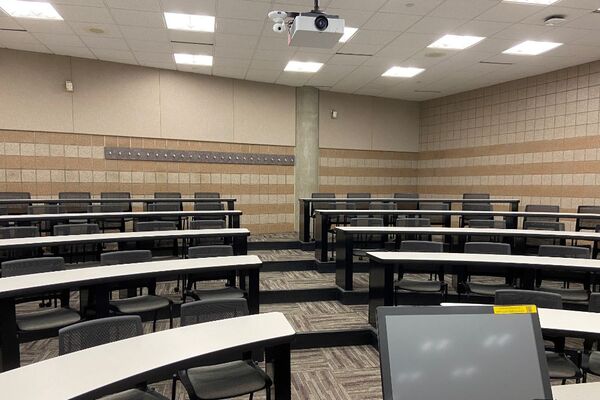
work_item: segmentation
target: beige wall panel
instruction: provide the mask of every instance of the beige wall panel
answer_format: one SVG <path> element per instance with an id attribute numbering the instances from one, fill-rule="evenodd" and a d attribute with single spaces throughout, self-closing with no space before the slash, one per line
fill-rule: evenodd
<path id="1" fill-rule="evenodd" d="M 325 148 L 361 149 L 368 150 L 372 149 L 371 123 L 372 103 L 372 97 L 336 93 L 324 91 L 320 93 L 319 115 L 319 141 L 320 147 Z M 339 113 L 337 119 L 331 119 L 331 110 L 335 110 Z"/>
<path id="2" fill-rule="evenodd" d="M 73 80 L 75 88 L 73 103 L 74 123 L 75 131 L 85 133 L 156 137 L 160 135 L 159 71 L 155 69 L 144 68 L 128 65 L 73 58 L 72 62 Z"/>
<path id="3" fill-rule="evenodd" d="M 419 112 L 420 108 L 419 103 L 415 102 L 394 100 L 374 97 L 372 105 L 372 150 L 399 151 L 404 151 L 419 152 L 419 130 L 420 126 L 419 117 Z"/>
<path id="4" fill-rule="evenodd" d="M 161 71 L 160 82 L 160 91 L 162 130 L 163 137 L 170 138 L 213 141 L 233 142 L 233 80 L 206 76 L 196 74 L 171 71 Z"/>
<path id="5" fill-rule="evenodd" d="M 71 79 L 69 58 L 44 54 L 24 52 L 5 49 L 0 49 L 0 128 L 5 129 L 73 132 L 72 98 L 71 94 L 65 91 L 65 81 Z"/>
<path id="6" fill-rule="evenodd" d="M 234 142 L 241 143 L 282 145 L 295 146 L 295 89 L 291 87 L 264 84 L 246 81 L 234 80 Z"/>

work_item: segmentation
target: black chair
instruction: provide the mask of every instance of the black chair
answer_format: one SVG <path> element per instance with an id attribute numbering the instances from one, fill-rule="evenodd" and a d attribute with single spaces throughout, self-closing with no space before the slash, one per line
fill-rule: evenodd
<path id="1" fill-rule="evenodd" d="M 397 208 L 395 203 L 387 202 L 371 202 L 369 205 L 369 210 L 374 210 L 374 211 L 378 210 L 389 211 L 396 210 Z M 375 218 L 382 218 L 384 226 L 388 226 L 396 219 L 393 215 L 383 214 L 374 213 L 369 215 L 370 217 Z"/>
<path id="2" fill-rule="evenodd" d="M 236 280 L 236 276 L 235 272 L 217 273 L 213 273 L 192 274 L 187 277 L 186 282 L 186 287 L 185 296 L 191 297 L 195 300 L 199 300 L 241 298 L 245 298 L 245 292 L 235 286 Z M 189 258 L 205 258 L 233 256 L 233 248 L 228 245 L 213 245 L 211 246 L 198 246 L 189 248 L 188 255 Z M 196 282 L 207 280 L 227 280 L 227 285 L 221 288 L 201 289 L 195 289 Z"/>
<path id="3" fill-rule="evenodd" d="M 430 227 L 431 223 L 429 218 L 415 218 L 399 217 L 396 221 L 396 227 Z M 417 234 L 397 234 L 396 237 L 396 248 L 399 248 L 402 241 L 408 240 L 412 240 L 431 241 L 431 235 L 425 234 L 421 235 Z"/>
<path id="4" fill-rule="evenodd" d="M 469 281 L 465 283 L 466 293 L 487 296 L 494 296 L 496 291 L 498 290 L 514 288 L 513 280 L 508 271 L 499 271 L 488 268 L 483 268 L 481 269 L 470 267 Z M 511 255 L 511 247 L 508 243 L 485 242 L 466 242 L 463 253 L 482 254 Z M 471 282 L 470 279 L 473 275 L 498 275 L 500 272 L 507 274 L 506 282 L 504 284 Z"/>
<path id="5" fill-rule="evenodd" d="M 576 231 L 596 231 L 596 229 L 600 224 L 600 218 L 577 218 L 575 228 Z M 600 214 L 600 206 L 593 206 L 579 205 L 576 213 Z M 597 246 L 592 246 L 592 258 L 597 258 L 598 254 Z M 578 244 L 578 240 L 573 240 L 573 244 L 576 245 Z M 594 245 L 597 243 L 594 241 Z"/>
<path id="6" fill-rule="evenodd" d="M 397 293 L 403 291 L 421 293 L 438 293 L 443 296 L 447 295 L 448 287 L 447 283 L 443 279 L 443 275 L 437 266 L 432 266 L 428 272 L 439 275 L 439 280 L 413 280 L 405 279 L 402 272 L 399 272 L 399 280 L 393 283 L 396 294 L 395 298 L 397 298 Z M 444 251 L 444 244 L 440 242 L 424 241 L 412 241 L 402 241 L 400 247 L 400 252 L 431 252 L 440 253 Z M 424 267 L 418 269 L 425 271 L 428 269 Z"/>
<path id="7" fill-rule="evenodd" d="M 154 192 L 154 198 L 158 201 L 154 202 L 150 202 L 146 205 L 160 203 L 161 198 L 162 199 L 181 199 L 182 197 L 181 193 L 177 192 Z M 179 206 L 179 210 L 183 210 L 183 203 L 181 202 L 173 202 L 168 201 L 163 203 L 169 203 L 178 204 Z"/>
<path id="8" fill-rule="evenodd" d="M 75 323 L 81 320 L 79 313 L 69 307 L 69 290 L 65 290 L 58 293 L 54 292 L 50 292 L 45 294 L 17 299 L 18 304 L 32 301 L 45 300 L 49 298 L 59 298 L 60 302 L 60 307 L 51 308 L 40 311 L 32 312 L 23 314 L 17 313 L 16 318 L 18 332 L 19 336 L 43 331 L 50 332 L 54 332 L 58 329 Z M 25 275 L 59 271 L 65 270 L 64 258 L 58 257 L 43 257 L 8 261 L 4 262 L 0 265 L 1 270 L 0 273 L 2 278 Z"/>
<path id="9" fill-rule="evenodd" d="M 395 203 L 397 204 L 397 208 L 403 210 L 416 210 L 420 207 L 418 201 L 414 201 L 416 202 L 405 202 Z M 417 193 L 394 193 L 394 198 L 407 199 L 417 199 L 419 198 L 419 194 Z"/>
<path id="10" fill-rule="evenodd" d="M 59 205 L 49 204 L 45 204 L 41 205 L 34 205 L 28 206 L 28 214 L 34 215 L 45 214 L 57 214 L 61 212 Z M 48 220 L 42 220 L 38 221 L 34 221 L 30 224 L 37 226 L 39 230 L 40 234 L 52 235 L 53 231 L 53 227 L 57 224 L 57 222 Z"/>
<path id="11" fill-rule="evenodd" d="M 361 193 L 357 192 L 355 193 L 347 193 L 347 198 L 350 199 L 355 198 L 364 199 L 371 198 L 371 194 L 365 192 Z M 369 207 L 369 203 L 371 202 L 353 202 L 354 208 L 358 210 L 367 210 Z"/>
<path id="12" fill-rule="evenodd" d="M 156 324 L 159 310 L 166 309 L 169 313 L 169 327 L 172 328 L 173 324 L 173 318 L 172 309 L 173 303 L 170 299 L 156 295 L 156 279 L 148 279 L 150 280 L 130 282 L 124 287 L 130 292 L 127 298 L 114 299 L 109 302 L 111 309 L 118 314 L 140 314 L 149 312 L 153 312 L 153 331 L 156 331 Z M 133 250 L 129 251 L 118 251 L 101 254 L 101 265 L 115 265 L 136 263 L 152 261 L 152 253 L 148 250 Z M 143 287 L 147 288 L 148 294 L 142 294 Z M 141 289 L 139 295 L 135 294 L 138 289 Z"/>
<path id="13" fill-rule="evenodd" d="M 191 221 L 189 228 L 192 230 L 217 229 L 225 229 L 226 225 L 225 221 L 221 219 L 202 219 Z M 195 238 L 190 240 L 190 246 L 218 245 L 227 244 L 224 237 L 212 237 L 210 238 Z"/>
<path id="14" fill-rule="evenodd" d="M 58 194 L 59 200 L 70 200 L 74 199 L 79 200 L 80 198 L 83 202 L 59 202 L 60 212 L 67 213 L 87 213 L 89 205 L 92 205 L 91 200 L 91 192 L 61 192 Z M 67 221 L 71 224 L 82 223 L 86 223 L 88 219 L 74 219 Z"/>
<path id="15" fill-rule="evenodd" d="M 559 294 L 525 290 L 509 289 L 507 290 L 498 290 L 495 295 L 495 304 L 500 305 L 514 305 L 533 304 L 540 308 L 559 309 L 563 308 L 562 298 Z M 576 379 L 577 384 L 583 376 L 581 369 L 564 353 L 564 337 L 554 337 L 550 336 L 545 339 L 555 342 L 557 352 L 550 351 L 546 351 L 546 355 L 550 379 L 561 379 L 564 385 L 567 379 Z"/>
<path id="16" fill-rule="evenodd" d="M 506 221 L 502 220 L 484 219 L 485 220 L 475 219 L 470 219 L 469 222 L 469 228 L 494 229 L 506 229 Z M 466 239 L 467 242 L 502 242 L 502 236 L 484 235 L 469 235 Z"/>
<path id="17" fill-rule="evenodd" d="M 492 205 L 489 203 L 464 203 L 462 207 L 463 211 L 485 212 L 489 212 L 493 211 Z M 491 215 L 463 215 L 460 219 L 460 227 L 470 226 L 470 221 L 475 220 L 488 220 L 492 221 L 495 218 Z"/>
<path id="18" fill-rule="evenodd" d="M 5 215 L 9 215 L 26 214 L 28 210 L 28 203 L 13 203 L 11 204 L 0 204 L 0 214 Z M 31 194 L 28 192 L 0 192 L 0 199 L 4 200 L 21 199 L 31 199 Z"/>
<path id="19" fill-rule="evenodd" d="M 97 346 L 142 335 L 143 331 L 141 319 L 139 316 L 117 316 L 88 321 L 84 322 L 64 328 L 59 331 L 59 355 L 63 355 Z M 144 384 L 141 388 L 132 389 L 101 398 L 107 400 L 168 400 L 166 398 Z"/>
<path id="20" fill-rule="evenodd" d="M 211 198 L 220 199 L 220 193 L 216 192 L 195 192 L 194 194 L 194 198 Z"/>
<path id="21" fill-rule="evenodd" d="M 270 392 L 272 384 L 270 377 L 251 360 L 247 359 L 231 361 L 215 365 L 206 365 L 179 371 L 178 376 L 187 391 L 190 400 L 214 400 L 230 398 L 249 394 L 251 400 L 254 393 L 262 390 L 266 390 L 266 399 L 270 400 L 271 396 Z M 219 300 L 203 300 L 181 304 L 181 326 L 243 316 L 249 314 L 246 299 L 223 299 Z"/>
<path id="22" fill-rule="evenodd" d="M 0 239 L 24 238 L 27 237 L 39 237 L 39 231 L 37 226 L 12 226 L 10 227 L 0 227 Z M 0 250 L 0 260 L 10 260 L 28 258 L 37 257 L 42 255 L 42 249 L 33 247 L 19 248 L 7 250 Z"/>
<path id="23" fill-rule="evenodd" d="M 429 218 L 431 226 L 442 226 L 447 227 L 451 225 L 451 219 L 450 215 L 430 215 L 424 214 L 423 217 Z M 450 209 L 450 205 L 448 203 L 428 202 L 419 203 L 419 210 L 435 210 L 446 211 Z"/>
<path id="24" fill-rule="evenodd" d="M 217 202 L 205 202 L 201 203 L 195 203 L 194 208 L 195 211 L 220 211 L 224 210 L 224 204 Z M 220 216 L 222 217 L 209 215 L 207 216 L 198 215 L 193 218 L 195 220 L 209 220 L 220 219 L 225 221 L 225 216 Z"/>
<path id="25" fill-rule="evenodd" d="M 560 212 L 560 207 L 557 205 L 526 205 L 525 212 L 537 212 L 556 213 Z M 534 221 L 551 222 L 559 222 L 559 218 L 557 217 L 528 216 L 524 218 L 524 222 Z"/>
<path id="26" fill-rule="evenodd" d="M 312 217 L 314 217 L 314 211 L 317 209 L 335 209 L 335 202 L 327 203 L 323 202 L 319 202 L 317 203 L 312 203 L 311 216 Z M 319 199 L 324 198 L 334 198 L 336 197 L 335 193 L 312 193 L 311 198 Z"/>
<path id="27" fill-rule="evenodd" d="M 361 234 L 355 236 L 353 255 L 361 258 L 366 256 L 366 252 L 384 248 L 384 235 L 380 234 Z M 383 227 L 384 223 L 382 218 L 371 218 L 360 217 L 350 219 L 350 225 L 353 227 Z"/>
<path id="28" fill-rule="evenodd" d="M 591 293 L 589 297 L 588 306 L 588 312 L 600 313 L 600 293 Z M 584 341 L 584 348 L 586 352 L 592 350 L 594 344 L 599 342 L 597 338 L 586 338 Z M 598 349 L 598 345 L 596 348 Z"/>
<path id="29" fill-rule="evenodd" d="M 132 203 L 127 201 L 121 202 L 101 202 L 100 207 L 101 212 L 132 212 Z M 102 231 L 111 230 L 118 230 L 124 233 L 126 219 L 122 218 L 114 219 L 104 219 L 98 222 Z M 128 192 L 101 192 L 100 197 L 102 199 L 131 199 L 131 194 Z"/>
<path id="30" fill-rule="evenodd" d="M 82 261 L 87 261 L 87 256 L 92 254 L 93 260 L 97 260 L 102 250 L 102 244 L 98 243 L 88 243 L 84 244 L 62 245 L 53 247 L 53 253 L 57 255 L 67 255 L 70 263 Z M 60 224 L 53 227 L 53 232 L 55 236 L 94 234 L 101 233 L 98 224 L 83 223 L 78 224 Z"/>
<path id="31" fill-rule="evenodd" d="M 224 210 L 224 205 L 220 202 L 194 202 L 194 210 L 198 211 Z M 217 192 L 194 192 L 194 198 L 220 199 L 221 195 Z M 204 219 L 204 217 L 194 217 L 194 219 Z"/>
<path id="32" fill-rule="evenodd" d="M 162 202 L 164 203 L 151 203 L 147 205 L 147 212 L 177 212 L 181 210 L 181 205 L 177 203 Z M 141 218 L 138 220 L 143 222 L 152 221 L 167 221 L 175 223 L 177 229 L 183 229 L 182 216 L 163 216 L 161 217 Z"/>
<path id="33" fill-rule="evenodd" d="M 588 301 L 590 290 L 590 277 L 585 274 L 578 274 L 571 272 L 562 272 L 538 271 L 536 275 L 536 286 L 539 291 L 549 292 L 559 294 L 564 302 L 575 302 L 584 303 Z M 538 256 L 547 257 L 575 258 L 582 259 L 589 259 L 591 255 L 590 249 L 584 247 L 566 246 L 543 245 L 539 247 Z M 563 288 L 557 288 L 542 286 L 543 280 L 555 280 L 564 281 Z M 570 289 L 569 284 L 579 275 L 579 281 L 584 284 L 584 289 Z"/>
<path id="34" fill-rule="evenodd" d="M 524 247 L 525 253 L 532 254 L 537 254 L 539 251 L 539 247 L 545 245 L 565 245 L 565 240 L 561 238 L 528 238 L 530 237 L 524 239 Z M 523 222 L 523 230 L 538 230 L 561 231 L 565 231 L 565 224 L 560 222 L 540 221 L 533 220 L 535 221 L 528 220 Z"/>
<path id="35" fill-rule="evenodd" d="M 490 194 L 488 193 L 464 193 L 462 197 L 464 198 L 462 199 L 467 199 L 472 200 L 470 199 L 478 200 L 480 199 L 485 200 L 489 200 L 490 198 Z M 467 204 L 469 203 L 464 203 Z"/>
<path id="36" fill-rule="evenodd" d="M 164 240 L 145 240 L 138 243 L 139 248 L 153 251 L 155 253 L 161 253 L 162 250 L 171 250 L 172 255 L 178 256 L 179 252 L 179 245 L 177 239 L 168 239 Z M 134 231 L 140 232 L 157 231 L 164 231 L 177 230 L 177 226 L 175 222 L 169 221 L 146 221 L 144 222 L 138 222 L 134 223 Z"/>

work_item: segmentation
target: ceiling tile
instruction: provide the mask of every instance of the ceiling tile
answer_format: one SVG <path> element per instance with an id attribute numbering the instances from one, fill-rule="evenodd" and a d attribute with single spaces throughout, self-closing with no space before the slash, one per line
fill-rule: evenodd
<path id="1" fill-rule="evenodd" d="M 126 39 L 150 41 L 163 42 L 169 42 L 170 40 L 168 30 L 164 29 L 150 28 L 143 27 L 125 26 L 121 26 L 120 29 L 124 38 Z"/>
<path id="2" fill-rule="evenodd" d="M 329 14 L 338 15 L 345 20 L 346 27 L 347 26 L 359 28 L 362 28 L 365 23 L 373 16 L 374 12 L 372 11 L 364 11 L 361 9 L 348 9 L 330 8 L 326 8 L 326 12 Z"/>
<path id="3" fill-rule="evenodd" d="M 75 35 L 54 34 L 48 33 L 33 33 L 34 36 L 41 42 L 46 45 L 62 46 L 85 47 L 85 45 L 79 37 Z"/>
<path id="4" fill-rule="evenodd" d="M 205 45 L 189 43 L 172 43 L 173 53 L 199 54 L 208 55 L 212 55 L 214 51 L 214 46 L 210 45 Z"/>
<path id="5" fill-rule="evenodd" d="M 136 59 L 140 62 L 151 62 L 168 63 L 173 62 L 174 58 L 173 59 L 173 54 L 169 53 L 162 52 L 140 51 L 134 51 L 133 53 Z"/>
<path id="6" fill-rule="evenodd" d="M 435 9 L 429 14 L 430 16 L 461 19 L 471 19 L 485 12 L 498 4 L 498 0 L 479 0 L 475 1 L 471 0 L 446 0 L 445 2 Z"/>
<path id="7" fill-rule="evenodd" d="M 268 28 L 272 33 L 272 23 L 267 24 L 263 21 L 257 20 L 247 20 L 227 18 L 216 18 L 216 32 L 220 33 L 229 34 L 247 35 L 258 36 L 262 33 L 264 27 L 268 24 Z M 281 35 L 279 37 L 285 37 L 285 35 Z"/>
<path id="8" fill-rule="evenodd" d="M 61 46 L 46 45 L 53 53 L 59 55 L 63 55 L 82 58 L 87 58 L 96 59 L 96 56 L 86 47 Z"/>
<path id="9" fill-rule="evenodd" d="M 600 14 L 596 13 L 588 13 L 572 21 L 568 22 L 565 26 L 570 27 L 582 29 L 588 29 L 596 31 L 600 31 Z"/>
<path id="10" fill-rule="evenodd" d="M 39 40 L 32 35 L 31 33 L 19 31 L 0 31 L 0 42 L 5 43 L 16 44 L 21 43 L 26 44 L 40 44 Z"/>
<path id="11" fill-rule="evenodd" d="M 76 33 L 81 36 L 110 37 L 122 37 L 120 28 L 118 25 L 114 24 L 90 23 L 88 22 L 69 22 L 69 24 Z M 104 33 L 94 33 L 89 30 L 94 28 L 104 31 Z"/>
<path id="12" fill-rule="evenodd" d="M 237 79 L 244 79 L 246 73 L 246 69 L 238 67 L 230 66 L 218 66 L 214 65 L 212 71 L 213 75 L 218 76 Z"/>
<path id="13" fill-rule="evenodd" d="M 124 40 L 119 38 L 107 38 L 101 37 L 83 36 L 81 38 L 89 48 L 100 49 L 129 50 L 129 48 Z"/>
<path id="14" fill-rule="evenodd" d="M 23 27 L 14 19 L 10 17 L 0 15 L 0 29 L 22 29 Z"/>
<path id="15" fill-rule="evenodd" d="M 377 10 L 385 4 L 387 0 L 370 0 L 366 1 L 362 0 L 332 0 L 328 7 L 333 8 L 339 8 L 359 10 Z"/>
<path id="16" fill-rule="evenodd" d="M 280 71 L 275 71 L 258 69 L 254 69 L 250 68 L 247 72 L 246 79 L 261 82 L 274 83 L 278 78 L 281 73 Z"/>
<path id="17" fill-rule="evenodd" d="M 413 15 L 419 15 L 423 16 L 428 14 L 445 1 L 446 0 L 420 0 L 416 1 L 412 0 L 389 0 L 381 9 L 380 11 L 390 12 L 394 12 Z"/>
<path id="18" fill-rule="evenodd" d="M 426 16 L 416 23 L 409 28 L 407 32 L 414 33 L 447 34 L 447 33 L 460 26 L 465 24 L 469 20 L 463 19 L 448 18 L 436 17 L 432 17 Z"/>
<path id="19" fill-rule="evenodd" d="M 112 17 L 107 8 L 68 5 L 56 4 L 55 7 L 61 16 L 68 22 L 89 22 L 110 24 L 114 24 Z"/>
<path id="20" fill-rule="evenodd" d="M 144 11 L 148 11 L 161 12 L 162 10 L 160 2 L 157 0 L 104 0 L 106 5 L 111 8 L 123 9 Z"/>
<path id="21" fill-rule="evenodd" d="M 171 12 L 192 14 L 207 15 L 216 16 L 216 0 L 161 0 L 162 5 L 164 12 Z"/>
<path id="22" fill-rule="evenodd" d="M 71 28 L 66 22 L 60 21 L 52 21 L 32 19 L 20 19 L 20 25 L 28 31 L 34 33 L 46 33 L 67 34 L 71 34 L 74 32 Z"/>
<path id="23" fill-rule="evenodd" d="M 345 55 L 339 54 L 335 54 L 328 62 L 329 65 L 340 65 L 355 66 L 359 66 L 366 62 L 370 57 L 365 56 Z"/>
<path id="24" fill-rule="evenodd" d="M 147 67 L 163 69 L 176 70 L 177 66 L 174 61 L 167 63 L 155 62 L 149 61 L 145 61 L 144 63 L 140 62 L 140 65 Z"/>
<path id="25" fill-rule="evenodd" d="M 132 52 L 127 50 L 120 50 L 104 48 L 96 48 L 90 47 L 90 49 L 96 56 L 98 58 L 102 60 L 118 62 L 137 63 L 137 62 Z"/>
<path id="26" fill-rule="evenodd" d="M 140 11 L 117 9 L 111 9 L 111 13 L 117 24 L 128 26 L 140 26 L 152 28 L 166 28 L 163 13 Z"/>
<path id="27" fill-rule="evenodd" d="M 422 18 L 420 16 L 399 14 L 397 13 L 387 13 L 377 12 L 372 17 L 362 28 L 365 29 L 389 31 L 395 31 L 399 32 L 404 31 Z"/>
<path id="28" fill-rule="evenodd" d="M 269 3 L 255 1 L 237 0 L 219 0 L 217 4 L 217 16 L 219 17 L 258 20 L 263 21 L 267 19 L 268 12 L 271 11 L 271 4 Z"/>
<path id="29" fill-rule="evenodd" d="M 474 19 L 485 21 L 506 22 L 516 23 L 538 12 L 540 9 L 539 7 L 526 4 L 510 3 L 502 2 L 478 16 Z"/>
<path id="30" fill-rule="evenodd" d="M 141 51 L 160 52 L 173 53 L 173 47 L 170 42 L 147 41 L 145 40 L 133 40 L 125 39 L 130 49 L 134 51 Z"/>
<path id="31" fill-rule="evenodd" d="M 257 45 L 259 38 L 258 36 L 244 35 L 235 35 L 231 34 L 215 33 L 215 44 L 218 46 L 223 46 L 233 48 L 253 48 Z"/>
<path id="32" fill-rule="evenodd" d="M 47 47 L 39 43 L 28 43 L 16 42 L 6 41 L 0 38 L 0 47 L 4 47 L 10 49 L 33 52 L 44 53 L 52 53 Z"/>
<path id="33" fill-rule="evenodd" d="M 214 44 L 215 38 L 215 33 L 202 32 L 182 31 L 171 30 L 167 31 L 171 41 L 176 42 L 202 43 L 209 44 Z"/>

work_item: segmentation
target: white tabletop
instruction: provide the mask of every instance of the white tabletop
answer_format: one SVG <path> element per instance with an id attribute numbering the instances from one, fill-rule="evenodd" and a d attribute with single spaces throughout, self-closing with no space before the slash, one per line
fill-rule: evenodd
<path id="1" fill-rule="evenodd" d="M 338 197 L 334 198 L 314 198 L 301 198 L 298 200 L 317 203 L 322 202 L 374 202 L 378 201 L 397 202 L 436 202 L 469 203 L 519 203 L 520 199 L 468 199 L 444 198 L 440 199 L 428 198 L 396 198 L 392 197 L 376 198 L 342 198 Z"/>
<path id="2" fill-rule="evenodd" d="M 507 267 L 528 267 L 550 269 L 556 268 L 558 270 L 565 269 L 587 271 L 596 271 L 600 270 L 600 260 L 572 258 L 511 255 L 477 254 L 471 253 L 441 253 L 419 252 L 368 252 L 367 255 L 372 259 L 378 262 L 391 264 L 400 263 L 436 263 L 448 265 L 493 265 Z"/>
<path id="3" fill-rule="evenodd" d="M 568 218 L 591 219 L 600 219 L 600 214 L 586 213 L 536 212 L 514 211 L 481 211 L 459 210 L 427 210 L 425 209 L 413 210 L 356 210 L 316 209 L 315 212 L 326 215 L 371 215 L 375 214 L 380 215 L 400 215 L 409 214 L 432 215 L 447 215 L 480 216 L 515 217 L 543 217 Z"/>
<path id="4" fill-rule="evenodd" d="M 193 211 L 153 211 L 131 212 L 107 212 L 73 213 L 32 214 L 0 215 L 0 222 L 36 221 L 41 220 L 52 220 L 81 219 L 99 219 L 122 218 L 132 218 L 167 217 L 171 216 L 176 217 L 199 216 L 216 216 L 239 215 L 243 213 L 239 210 L 221 210 Z"/>
<path id="5" fill-rule="evenodd" d="M 558 386 L 552 386 L 552 392 L 554 400 L 596 400 L 600 399 L 600 382 L 593 382 L 595 383 L 574 384 Z"/>
<path id="6" fill-rule="evenodd" d="M 133 203 L 138 202 L 149 203 L 160 202 L 158 203 L 173 202 L 213 202 L 217 203 L 222 202 L 234 202 L 238 199 L 232 198 L 196 198 L 192 197 L 174 198 L 144 198 L 138 197 L 136 198 L 83 198 L 79 199 L 75 198 L 60 199 L 56 198 L 33 198 L 25 199 L 21 198 L 13 199 L 0 199 L 0 204 L 22 204 L 45 203 L 49 203 L 53 204 L 60 203 Z"/>
<path id="7" fill-rule="evenodd" d="M 0 374 L 0 398 L 8 400 L 28 399 L 63 400 L 87 394 L 104 394 L 108 392 L 122 390 L 131 386 L 133 378 L 139 383 L 150 372 L 161 370 L 173 371 L 190 366 L 204 356 L 232 348 L 288 341 L 296 334 L 282 313 L 268 313 L 210 322 L 157 332 L 99 346 L 57 357 L 5 372 Z M 130 381 L 120 385 L 114 383 L 130 379 Z"/>
<path id="8" fill-rule="evenodd" d="M 67 288 L 78 286 L 87 286 L 107 282 L 115 282 L 121 280 L 137 279 L 149 276 L 156 277 L 162 275 L 170 275 L 174 273 L 207 272 L 218 270 L 237 270 L 258 268 L 263 264 L 257 256 L 251 255 L 237 256 L 185 259 L 164 260 L 148 262 L 84 268 L 0 278 L 0 298 L 6 298 L 56 289 Z"/>
<path id="9" fill-rule="evenodd" d="M 559 309 L 554 309 L 538 308 L 538 313 L 542 329 L 559 331 L 567 333 L 578 334 L 585 334 L 600 335 L 600 313 Z M 489 304 L 461 303 L 442 303 L 441 306 L 494 306 Z"/>
<path id="10" fill-rule="evenodd" d="M 144 240 L 157 240 L 181 238 L 211 237 L 220 236 L 228 237 L 237 236 L 248 236 L 250 233 L 248 229 L 242 228 L 228 228 L 226 229 L 176 230 L 154 231 L 130 232 L 118 232 L 91 234 L 34 237 L 3 239 L 0 239 L 0 249 L 4 249 L 35 246 L 37 247 L 63 245 L 69 245 L 96 242 L 101 243 L 110 242 Z"/>

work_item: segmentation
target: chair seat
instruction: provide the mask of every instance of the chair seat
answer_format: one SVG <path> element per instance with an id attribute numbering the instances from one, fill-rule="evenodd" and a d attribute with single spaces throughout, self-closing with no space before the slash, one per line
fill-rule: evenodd
<path id="1" fill-rule="evenodd" d="M 468 282 L 466 286 L 469 293 L 487 296 L 494 296 L 497 290 L 508 289 L 512 289 L 513 286 L 506 284 L 488 284 L 482 283 Z"/>
<path id="2" fill-rule="evenodd" d="M 101 400 L 167 400 L 167 398 L 161 395 L 152 389 L 145 390 L 135 389 L 131 389 L 129 390 L 107 396 L 101 398 Z"/>
<path id="3" fill-rule="evenodd" d="M 419 281 L 403 279 L 399 281 L 396 281 L 394 285 L 396 289 L 417 292 L 426 292 L 430 293 L 437 292 L 442 292 L 446 286 L 446 282 L 436 281 Z"/>
<path id="4" fill-rule="evenodd" d="M 563 301 L 568 302 L 587 302 L 589 298 L 589 294 L 586 290 L 582 289 L 569 289 L 551 288 L 543 286 L 537 289 L 544 292 L 556 293 L 560 295 Z"/>
<path id="5" fill-rule="evenodd" d="M 236 361 L 216 365 L 192 368 L 186 371 L 187 377 L 192 386 L 197 399 L 210 400 L 229 398 L 251 393 L 264 389 L 267 385 L 271 386 L 271 381 L 267 374 L 259 368 L 244 361 Z"/>
<path id="6" fill-rule="evenodd" d="M 579 368 L 569 359 L 563 354 L 552 352 L 546 351 L 546 356 L 548 367 L 549 375 L 551 379 L 572 379 L 581 377 L 581 372 Z"/>
<path id="7" fill-rule="evenodd" d="M 19 315 L 17 315 L 16 320 L 18 329 L 23 332 L 28 332 L 39 331 L 49 329 L 57 329 L 79 322 L 81 319 L 80 315 L 75 311 L 69 308 L 60 307 Z"/>
<path id="8" fill-rule="evenodd" d="M 170 303 L 169 299 L 160 296 L 150 295 L 143 295 L 130 298 L 111 300 L 109 305 L 119 312 L 125 314 L 133 314 L 150 311 L 153 311 L 164 308 L 169 307 Z"/>
<path id="9" fill-rule="evenodd" d="M 189 292 L 190 296 L 197 300 L 218 300 L 236 298 L 244 298 L 245 292 L 239 288 L 231 286 L 215 289 L 205 289 L 193 290 Z"/>

